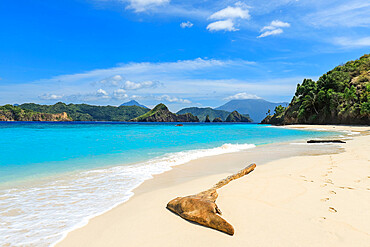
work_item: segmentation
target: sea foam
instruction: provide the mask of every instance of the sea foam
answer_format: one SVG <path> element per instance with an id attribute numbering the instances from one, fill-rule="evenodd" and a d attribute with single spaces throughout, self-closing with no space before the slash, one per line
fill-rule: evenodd
<path id="1" fill-rule="evenodd" d="M 216 155 L 235 152 L 255 147 L 253 144 L 225 144 L 216 148 L 194 150 L 169 154 L 138 164 L 124 165 L 80 172 L 61 177 L 54 181 L 45 182 L 31 186 L 14 188 L 0 191 L 0 245 L 23 246 L 53 246 L 67 235 L 71 230 L 84 226 L 91 218 L 103 213 L 128 200 L 133 194 L 132 190 L 154 175 L 170 170 L 172 166 L 180 165 L 199 158 Z"/>

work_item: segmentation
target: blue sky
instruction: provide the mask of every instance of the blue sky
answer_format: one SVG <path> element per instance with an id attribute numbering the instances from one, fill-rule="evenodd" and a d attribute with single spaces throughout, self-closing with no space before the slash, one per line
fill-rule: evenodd
<path id="1" fill-rule="evenodd" d="M 190 0 L 186 1 L 170 0 L 58 0 L 51 1 L 37 0 L 1 0 L 0 8 L 0 104 L 32 102 L 51 104 L 60 101 L 68 103 L 84 103 L 104 105 L 118 105 L 129 100 L 134 99 L 149 106 L 162 102 L 174 110 L 190 106 L 218 106 L 231 99 L 262 98 L 275 102 L 290 101 L 297 84 L 305 78 L 317 79 L 321 74 L 346 61 L 355 59 L 370 51 L 370 2 L 366 0 L 340 1 L 302 0 L 261 0 L 239 1 Z"/>

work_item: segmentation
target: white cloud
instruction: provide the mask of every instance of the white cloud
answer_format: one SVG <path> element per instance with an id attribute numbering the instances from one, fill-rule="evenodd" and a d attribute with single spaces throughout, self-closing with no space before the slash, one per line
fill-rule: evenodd
<path id="1" fill-rule="evenodd" d="M 125 90 L 120 88 L 121 89 L 114 90 L 113 95 L 114 98 L 120 100 L 127 99 L 129 97 Z"/>
<path id="2" fill-rule="evenodd" d="M 137 83 L 130 81 L 126 81 L 123 86 L 124 89 L 129 90 L 137 90 L 143 88 L 145 88 L 156 87 L 158 83 L 157 83 L 150 81 L 146 81 Z"/>
<path id="3" fill-rule="evenodd" d="M 250 15 L 246 5 L 240 2 L 237 2 L 233 8 L 233 6 L 229 6 L 214 13 L 207 19 L 212 20 L 218 20 L 216 21 L 211 23 L 207 26 L 207 30 L 212 31 L 237 31 L 240 29 L 235 28 L 235 21 L 242 19 L 250 19 Z"/>
<path id="4" fill-rule="evenodd" d="M 171 103 L 175 103 L 190 104 L 191 102 L 190 100 L 174 97 L 172 97 L 168 95 L 161 95 L 163 96 L 158 96 L 157 95 L 156 100 L 163 100 Z"/>
<path id="5" fill-rule="evenodd" d="M 247 99 L 262 99 L 256 95 L 250 94 L 248 94 L 244 92 L 242 93 L 238 93 L 234 95 L 224 98 L 226 100 L 230 100 Z"/>
<path id="6" fill-rule="evenodd" d="M 339 37 L 334 39 L 333 42 L 336 45 L 343 46 L 341 47 L 348 48 L 355 48 L 366 47 L 370 47 L 370 36 L 361 38 L 356 38 L 350 37 L 352 38 L 344 37 Z"/>
<path id="7" fill-rule="evenodd" d="M 160 6 L 168 4 L 171 1 L 169 0 L 128 0 L 129 4 L 127 8 L 134 9 L 135 12 L 143 12 L 148 10 L 149 9 Z"/>
<path id="8" fill-rule="evenodd" d="M 231 19 L 227 19 L 229 20 L 218 21 L 211 23 L 207 26 L 207 30 L 212 31 L 237 31 L 239 30 L 234 27 L 234 23 Z"/>
<path id="9" fill-rule="evenodd" d="M 283 33 L 283 30 L 279 28 L 277 29 L 275 29 L 270 31 L 266 31 L 262 33 L 262 34 L 257 37 L 257 38 L 268 37 L 266 36 L 277 35 Z"/>
<path id="10" fill-rule="evenodd" d="M 250 15 L 248 9 L 244 9 L 240 7 L 233 7 L 229 6 L 225 8 L 212 14 L 209 18 L 209 19 L 214 20 L 237 19 L 235 18 L 246 19 L 250 19 Z"/>
<path id="11" fill-rule="evenodd" d="M 189 21 L 186 22 L 182 22 L 180 25 L 181 28 L 191 28 L 193 25 L 194 24 Z"/>
<path id="12" fill-rule="evenodd" d="M 290 27 L 290 24 L 286 22 L 284 22 L 277 20 L 275 20 L 271 22 L 270 25 L 266 26 L 263 27 L 260 31 L 262 34 L 257 37 L 258 38 L 266 37 L 272 35 L 277 35 L 283 33 L 283 27 Z"/>
<path id="13" fill-rule="evenodd" d="M 123 81 L 123 77 L 120 75 L 114 75 L 116 76 L 109 77 L 105 79 L 101 80 L 96 83 L 93 83 L 93 85 L 96 84 L 101 84 L 105 86 L 119 86 L 119 84 Z"/>
<path id="14" fill-rule="evenodd" d="M 104 90 L 102 89 L 98 89 L 96 93 L 97 98 L 98 97 L 105 98 L 110 98 L 109 94 Z"/>
<path id="15" fill-rule="evenodd" d="M 38 97 L 41 99 L 46 100 L 55 100 L 60 99 L 64 96 L 61 95 L 51 94 L 44 94 Z"/>

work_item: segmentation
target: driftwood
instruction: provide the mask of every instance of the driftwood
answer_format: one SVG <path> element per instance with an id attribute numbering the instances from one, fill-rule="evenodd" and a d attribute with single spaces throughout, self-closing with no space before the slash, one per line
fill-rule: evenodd
<path id="1" fill-rule="evenodd" d="M 218 196 L 217 189 L 221 188 L 227 184 L 231 181 L 239 178 L 249 173 L 254 170 L 256 166 L 255 164 L 252 164 L 247 167 L 239 172 L 224 179 L 220 181 L 210 189 L 199 193 L 198 194 L 184 197 L 178 197 L 172 200 L 167 204 L 167 208 L 181 217 L 185 219 L 199 224 L 208 227 L 221 231 L 230 235 L 234 234 L 234 227 L 221 217 L 220 218 L 221 212 L 215 202 Z"/>
<path id="2" fill-rule="evenodd" d="M 310 140 L 306 142 L 309 143 L 347 143 L 341 140 Z"/>

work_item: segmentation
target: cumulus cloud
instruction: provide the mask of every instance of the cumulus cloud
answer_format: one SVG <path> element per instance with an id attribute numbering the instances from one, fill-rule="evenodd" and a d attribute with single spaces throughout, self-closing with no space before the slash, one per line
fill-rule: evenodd
<path id="1" fill-rule="evenodd" d="M 235 31 L 239 30 L 234 27 L 234 23 L 231 19 L 227 19 L 229 20 L 218 21 L 211 23 L 207 26 L 207 30 L 212 31 Z"/>
<path id="2" fill-rule="evenodd" d="M 98 89 L 96 93 L 97 98 L 98 97 L 105 98 L 110 98 L 109 94 L 104 90 L 102 89 Z"/>
<path id="3" fill-rule="evenodd" d="M 123 86 L 123 89 L 130 90 L 136 90 L 144 88 L 147 88 L 156 87 L 158 83 L 156 83 L 152 81 L 148 81 L 140 82 L 136 83 L 131 81 L 126 81 Z"/>
<path id="4" fill-rule="evenodd" d="M 270 25 L 264 26 L 260 31 L 261 33 L 262 34 L 257 37 L 258 38 L 266 37 L 272 35 L 277 35 L 283 33 L 283 27 L 290 27 L 290 24 L 286 22 L 284 22 L 277 20 L 275 20 L 271 22 Z"/>
<path id="5" fill-rule="evenodd" d="M 240 30 L 235 27 L 235 23 L 237 20 L 244 19 L 250 19 L 250 15 L 246 5 L 240 2 L 236 2 L 235 6 L 229 6 L 214 13 L 207 19 L 212 20 L 218 20 L 211 23 L 207 26 L 207 30 L 212 31 L 236 31 Z"/>
<path id="6" fill-rule="evenodd" d="M 186 22 L 182 22 L 180 25 L 181 28 L 191 28 L 193 25 L 194 24 L 189 21 Z"/>
<path id="7" fill-rule="evenodd" d="M 248 99 L 262 99 L 256 95 L 250 94 L 248 94 L 244 92 L 241 93 L 238 93 L 234 95 L 224 98 L 226 100 L 231 100 Z"/>
<path id="8" fill-rule="evenodd" d="M 63 96 L 62 95 L 50 94 L 44 94 L 38 97 L 43 100 L 57 100 L 63 98 Z"/>
<path id="9" fill-rule="evenodd" d="M 169 0 L 128 0 L 129 4 L 127 8 L 133 9 L 136 12 L 143 12 L 154 7 L 156 7 L 168 4 L 171 1 Z"/>
<path id="10" fill-rule="evenodd" d="M 176 97 L 172 97 L 168 95 L 163 95 L 161 96 L 157 96 L 156 99 L 161 101 L 162 100 L 172 103 L 177 103 L 190 104 L 191 102 L 190 100 L 178 98 Z"/>
<path id="11" fill-rule="evenodd" d="M 209 19 L 214 20 L 234 19 L 238 18 L 245 19 L 250 19 L 250 15 L 248 9 L 244 9 L 238 6 L 234 7 L 229 6 L 225 8 L 212 14 L 209 18 Z"/>

